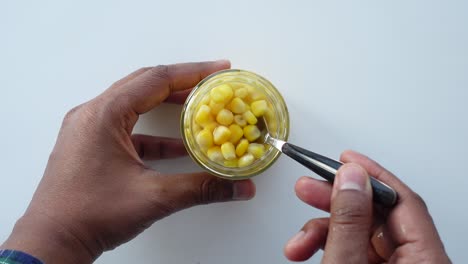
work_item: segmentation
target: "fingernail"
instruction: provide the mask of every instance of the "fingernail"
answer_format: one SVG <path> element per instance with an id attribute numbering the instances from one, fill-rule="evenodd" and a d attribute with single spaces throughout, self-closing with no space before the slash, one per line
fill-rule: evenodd
<path id="1" fill-rule="evenodd" d="M 301 242 L 303 239 L 305 235 L 305 231 L 302 230 L 299 232 L 290 239 L 287 244 L 290 245 L 296 244 L 297 243 L 301 243 Z"/>
<path id="2" fill-rule="evenodd" d="M 353 190 L 362 191 L 366 188 L 367 182 L 367 177 L 363 169 L 355 165 L 346 165 L 339 171 L 338 180 L 338 188 L 341 190 Z"/>
<path id="3" fill-rule="evenodd" d="M 242 181 L 235 181 L 233 184 L 233 199 L 236 200 L 248 200 L 252 198 L 255 194 L 255 187 L 251 181 L 244 180 Z"/>

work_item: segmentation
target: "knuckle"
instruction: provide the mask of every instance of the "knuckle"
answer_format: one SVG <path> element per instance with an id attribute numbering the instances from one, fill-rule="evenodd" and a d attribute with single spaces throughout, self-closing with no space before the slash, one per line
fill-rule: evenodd
<path id="1" fill-rule="evenodd" d="M 427 205 L 423 198 L 418 194 L 416 192 L 412 192 L 411 196 L 410 196 L 413 201 L 417 204 L 419 205 L 426 210 L 428 209 Z"/>
<path id="2" fill-rule="evenodd" d="M 372 216 L 372 207 L 366 205 L 366 202 L 361 199 L 353 199 L 353 201 L 349 201 L 349 198 L 347 201 L 339 204 L 332 207 L 331 212 L 331 220 L 334 224 L 342 226 L 349 229 L 353 229 L 360 230 L 368 228 L 370 224 Z"/>
<path id="3" fill-rule="evenodd" d="M 362 219 L 366 216 L 364 210 L 361 208 L 357 206 L 353 207 L 351 207 L 339 208 L 332 211 L 332 217 L 334 222 L 340 224 L 352 224 Z"/>
<path id="4" fill-rule="evenodd" d="M 168 86 L 171 91 L 173 87 L 171 73 L 171 67 L 167 65 L 159 65 L 152 68 L 151 67 L 150 73 L 151 79 L 147 82 L 152 83 L 158 83 L 163 85 L 164 86 Z"/>
<path id="5" fill-rule="evenodd" d="M 200 185 L 200 189 L 199 189 L 197 201 L 201 204 L 205 204 L 218 201 L 223 201 L 231 199 L 233 194 L 232 186 L 231 182 L 213 177 L 208 177 L 203 179 Z"/>
<path id="6" fill-rule="evenodd" d="M 328 220 L 325 218 L 321 218 L 317 219 L 314 219 L 310 220 L 304 225 L 302 229 L 305 230 L 318 230 L 322 228 L 327 228 L 328 226 Z"/>
<path id="7" fill-rule="evenodd" d="M 131 93 L 125 96 L 116 96 L 110 100 L 106 98 L 96 98 L 92 102 L 89 112 L 93 118 L 99 120 L 99 122 L 114 127 L 118 126 L 125 129 L 125 131 L 131 131 L 139 116 L 133 111 L 128 108 L 129 102 L 133 99 L 130 97 L 135 96 L 131 94 Z"/>
<path id="8" fill-rule="evenodd" d="M 69 126 L 75 124 L 84 124 L 88 126 L 93 123 L 94 123 L 94 117 L 93 110 L 94 112 L 92 105 L 90 105 L 90 102 L 87 102 L 74 107 L 68 111 L 65 115 L 63 119 L 62 126 Z"/>
<path id="9" fill-rule="evenodd" d="M 81 104 L 79 105 L 74 107 L 67 112 L 64 117 L 64 121 L 67 121 L 73 119 L 73 117 L 77 115 L 77 113 L 83 106 L 83 104 Z"/>
<path id="10" fill-rule="evenodd" d="M 156 78 L 164 80 L 170 80 L 170 67 L 166 65 L 160 65 L 153 67 L 151 70 L 151 75 L 155 77 Z"/>

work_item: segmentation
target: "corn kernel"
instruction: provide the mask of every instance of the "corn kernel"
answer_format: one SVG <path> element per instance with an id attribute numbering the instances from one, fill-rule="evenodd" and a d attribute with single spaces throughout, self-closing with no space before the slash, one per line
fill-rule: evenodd
<path id="1" fill-rule="evenodd" d="M 231 124 L 233 121 L 233 119 L 234 117 L 232 112 L 226 109 L 222 109 L 218 114 L 216 118 L 216 119 L 218 123 L 226 126 Z"/>
<path id="2" fill-rule="evenodd" d="M 242 99 L 248 96 L 248 90 L 245 88 L 238 88 L 236 91 L 235 89 L 234 96 Z"/>
<path id="3" fill-rule="evenodd" d="M 208 105 L 210 101 L 210 95 L 208 94 L 206 94 L 202 99 L 200 103 L 203 104 Z"/>
<path id="4" fill-rule="evenodd" d="M 231 142 L 234 144 L 235 144 L 242 138 L 243 134 L 243 130 L 240 126 L 236 124 L 233 124 L 229 126 L 229 130 L 231 131 L 231 136 L 229 140 Z"/>
<path id="5" fill-rule="evenodd" d="M 224 101 L 227 102 L 228 102 L 233 98 L 233 94 L 234 94 L 233 90 L 230 86 L 230 85 L 225 84 L 220 86 L 219 85 L 219 90 L 223 93 L 224 97 Z"/>
<path id="6" fill-rule="evenodd" d="M 202 125 L 207 123 L 208 122 L 212 121 L 213 118 L 211 114 L 210 113 L 211 110 L 209 106 L 205 105 L 201 105 L 197 112 L 195 116 L 195 120 L 197 124 Z"/>
<path id="7" fill-rule="evenodd" d="M 236 154 L 239 158 L 240 157 L 245 154 L 246 151 L 248 150 L 249 142 L 247 139 L 241 139 L 239 143 L 237 144 L 236 149 Z"/>
<path id="8" fill-rule="evenodd" d="M 208 122 L 203 125 L 203 129 L 205 129 L 211 132 L 211 134 L 218 125 L 219 124 L 213 121 L 210 122 Z"/>
<path id="9" fill-rule="evenodd" d="M 228 84 L 235 90 L 241 88 L 245 87 L 244 86 L 244 84 L 242 83 L 237 82 L 233 82 Z"/>
<path id="10" fill-rule="evenodd" d="M 264 95 L 259 89 L 249 85 L 247 86 L 248 96 L 244 99 L 248 102 L 253 102 L 259 100 L 265 99 L 265 97 Z"/>
<path id="11" fill-rule="evenodd" d="M 224 164 L 224 166 L 233 168 L 238 167 L 238 159 L 236 158 L 237 159 L 229 160 L 225 160 L 223 164 Z"/>
<path id="12" fill-rule="evenodd" d="M 252 154 L 256 159 L 258 159 L 265 155 L 265 148 L 263 144 L 253 143 L 251 143 L 248 147 L 248 153 Z"/>
<path id="13" fill-rule="evenodd" d="M 236 159 L 235 147 L 234 146 L 231 142 L 226 142 L 221 145 L 221 150 L 223 157 L 227 160 L 231 160 Z"/>
<path id="14" fill-rule="evenodd" d="M 211 147 L 213 144 L 213 137 L 211 132 L 207 130 L 204 129 L 197 134 L 196 139 L 197 144 L 203 149 L 207 149 Z"/>
<path id="15" fill-rule="evenodd" d="M 215 144 L 220 145 L 226 142 L 230 138 L 231 134 L 230 129 L 225 126 L 218 126 L 213 132 L 213 139 Z"/>
<path id="16" fill-rule="evenodd" d="M 214 88 L 210 91 L 210 95 L 212 100 L 218 103 L 225 103 L 229 102 L 232 98 L 233 96 L 233 92 L 232 88 L 228 85 L 227 84 L 223 84 Z"/>
<path id="17" fill-rule="evenodd" d="M 247 122 L 248 123 L 252 125 L 255 125 L 257 123 L 257 119 L 254 114 L 250 111 L 246 111 L 243 115 L 244 118 Z"/>
<path id="18" fill-rule="evenodd" d="M 252 154 L 248 153 L 246 154 L 240 158 L 239 157 L 238 163 L 238 167 L 245 167 L 253 163 L 255 158 L 254 157 Z"/>
<path id="19" fill-rule="evenodd" d="M 242 99 L 237 97 L 236 97 L 231 101 L 230 106 L 230 108 L 233 113 L 240 114 L 244 113 L 246 110 L 246 105 Z"/>
<path id="20" fill-rule="evenodd" d="M 223 108 L 224 110 L 224 103 L 218 103 L 212 100 L 210 100 L 209 103 L 210 109 L 211 107 L 211 112 L 213 115 L 217 115 Z"/>
<path id="21" fill-rule="evenodd" d="M 250 141 L 251 142 L 255 141 L 257 139 L 261 136 L 261 133 L 257 126 L 253 125 L 249 125 L 245 127 L 244 128 L 244 137 Z"/>
<path id="22" fill-rule="evenodd" d="M 234 122 L 238 125 L 242 127 L 246 126 L 247 124 L 247 122 L 242 115 L 235 115 L 234 118 Z"/>
<path id="23" fill-rule="evenodd" d="M 264 94 L 259 91 L 256 91 L 250 94 L 250 96 L 251 100 L 254 101 L 265 99 L 265 98 Z"/>
<path id="24" fill-rule="evenodd" d="M 219 146 L 215 146 L 210 148 L 209 148 L 207 152 L 207 155 L 209 159 L 215 162 L 223 162 L 224 158 L 222 154 L 221 149 Z"/>
<path id="25" fill-rule="evenodd" d="M 264 114 L 265 119 L 267 127 L 270 134 L 274 137 L 276 137 L 276 135 L 278 127 L 278 123 L 275 116 L 274 111 L 270 105 L 269 108 Z"/>
<path id="26" fill-rule="evenodd" d="M 264 116 L 267 122 L 269 122 L 275 120 L 275 116 L 274 111 L 271 106 L 272 105 L 269 105 L 267 110 L 265 112 L 263 116 Z"/>
<path id="27" fill-rule="evenodd" d="M 197 124 L 196 124 L 194 121 L 192 125 L 193 127 L 193 132 L 194 134 L 198 134 L 202 129 L 202 127 Z"/>
<path id="28" fill-rule="evenodd" d="M 257 117 L 259 117 L 263 115 L 268 109 L 268 105 L 266 101 L 264 100 L 258 100 L 260 101 L 256 101 L 251 104 L 251 110 L 253 114 Z"/>

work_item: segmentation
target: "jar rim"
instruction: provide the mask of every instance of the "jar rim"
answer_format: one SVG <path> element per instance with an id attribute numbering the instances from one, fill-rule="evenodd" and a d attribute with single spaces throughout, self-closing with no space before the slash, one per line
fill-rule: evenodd
<path id="1" fill-rule="evenodd" d="M 234 180 L 238 180 L 250 178 L 263 172 L 273 165 L 282 153 L 276 149 L 270 150 L 275 152 L 265 165 L 258 169 L 242 175 L 234 175 L 220 171 L 201 161 L 199 157 L 197 157 L 188 141 L 186 133 L 186 116 L 190 105 L 193 101 L 199 89 L 202 88 L 205 83 L 220 75 L 230 73 L 238 73 L 246 75 L 251 78 L 254 78 L 262 84 L 263 88 L 267 88 L 274 94 L 274 98 L 279 101 L 284 112 L 285 118 L 281 120 L 284 124 L 285 130 L 282 139 L 287 140 L 289 136 L 289 115 L 287 106 L 283 97 L 272 83 L 262 76 L 248 70 L 236 69 L 226 69 L 211 74 L 204 78 L 192 89 L 185 102 L 181 113 L 180 126 L 183 142 L 191 159 L 197 163 L 201 167 L 211 173 L 219 177 Z"/>

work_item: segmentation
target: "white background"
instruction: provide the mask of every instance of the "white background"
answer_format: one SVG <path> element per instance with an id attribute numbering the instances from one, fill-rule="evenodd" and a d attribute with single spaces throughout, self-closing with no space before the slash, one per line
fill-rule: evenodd
<path id="1" fill-rule="evenodd" d="M 426 200 L 449 254 L 455 263 L 464 263 L 468 232 L 466 207 L 468 130 L 468 14 L 468 4 L 464 1 L 176 1 L 12 1 L 0 2 L 0 112 L 2 117 L 0 135 L 1 190 L 0 195 L 0 241 L 7 237 L 16 219 L 23 213 L 43 172 L 63 117 L 67 110 L 99 94 L 114 81 L 141 66 L 226 58 L 232 61 L 233 67 L 251 70 L 265 76 L 277 86 L 288 104 L 291 118 L 291 141 L 320 153 L 336 158 L 342 150 L 350 148 L 366 153 L 397 174 Z M 254 179 L 259 192 L 253 201 L 203 206 L 181 212 L 162 220 L 131 242 L 103 255 L 97 262 L 101 264 L 146 263 L 208 264 L 223 263 L 286 263 L 282 251 L 283 245 L 309 218 L 326 215 L 303 204 L 295 197 L 293 186 L 298 177 L 312 173 L 284 156 L 270 169 Z M 160 135 L 177 134 L 179 107 L 164 106 L 142 117 L 136 131 Z M 158 162 L 151 165 L 163 171 L 190 171 L 199 169 L 188 158 L 170 162 Z M 319 263 L 319 254 L 308 263 Z M 176 170 L 174 164 L 184 164 Z"/>

